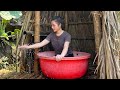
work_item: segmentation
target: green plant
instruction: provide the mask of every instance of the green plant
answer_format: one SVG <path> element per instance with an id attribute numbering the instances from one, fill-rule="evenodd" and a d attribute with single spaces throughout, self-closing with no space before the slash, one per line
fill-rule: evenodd
<path id="1" fill-rule="evenodd" d="M 4 56 L 4 58 L 3 56 L 0 60 L 0 69 L 4 68 L 5 70 L 9 64 L 8 62 L 8 58 Z"/>
<path id="2" fill-rule="evenodd" d="M 0 44 L 0 48 L 3 48 L 1 49 L 0 50 L 0 52 L 3 51 L 2 54 L 4 52 L 5 55 L 6 53 L 5 49 L 6 50 L 5 44 L 6 45 L 10 46 L 15 52 L 15 50 L 13 49 L 18 49 L 16 47 L 16 43 L 13 43 L 10 41 L 9 40 L 10 37 L 15 37 L 16 38 L 16 42 L 18 37 L 18 36 L 20 32 L 20 30 L 19 29 L 15 29 L 14 32 L 10 31 L 6 32 L 6 27 L 9 23 L 10 25 L 10 20 L 13 19 L 17 21 L 15 22 L 19 21 L 16 19 L 19 19 L 20 15 L 21 17 L 22 15 L 21 11 L 0 11 L 0 15 L 2 18 L 0 22 L 0 42 L 1 40 Z M 1 67 L 5 68 L 2 66 L 8 65 L 6 64 L 10 64 L 6 62 L 1 61 L 3 62 L 0 64 Z M 14 55 L 13 55 L 12 56 L 14 57 L 15 60 L 17 56 L 15 56 L 16 55 L 14 52 Z M 11 33 L 9 36 L 8 33 Z M 10 57 L 12 55 L 9 55 Z M 14 62 L 17 63 L 19 62 Z M 10 53 L 12 54 L 13 54 L 13 53 Z"/>
<path id="3" fill-rule="evenodd" d="M 9 20 L 2 19 L 2 21 L 0 23 L 0 38 L 3 38 L 1 39 L 6 38 L 8 40 L 9 40 L 8 35 L 5 31 L 5 29 L 7 25 L 9 22 Z"/>
<path id="4" fill-rule="evenodd" d="M 9 37 L 7 33 L 9 32 L 5 32 L 5 29 L 7 25 L 10 21 L 11 19 L 18 19 L 21 15 L 22 17 L 22 15 L 21 11 L 0 11 L 0 16 L 2 17 L 2 21 L 0 23 L 0 38 L 7 38 L 5 39 L 9 40 Z M 18 20 L 16 20 L 16 21 L 17 21 Z"/>

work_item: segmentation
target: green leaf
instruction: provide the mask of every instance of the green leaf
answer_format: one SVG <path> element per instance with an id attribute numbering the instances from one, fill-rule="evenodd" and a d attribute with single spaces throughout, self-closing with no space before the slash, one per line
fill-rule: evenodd
<path id="1" fill-rule="evenodd" d="M 21 30 L 19 29 L 15 29 L 14 32 L 15 34 L 19 34 Z"/>
<path id="2" fill-rule="evenodd" d="M 5 39 L 9 40 L 8 35 L 7 33 L 2 33 L 2 35 L 0 37 L 7 38 Z"/>
<path id="3" fill-rule="evenodd" d="M 5 31 L 0 29 L 0 35 L 1 37 L 4 32 L 5 34 Z"/>
<path id="4" fill-rule="evenodd" d="M 15 32 L 11 32 L 11 35 L 15 35 Z"/>
<path id="5" fill-rule="evenodd" d="M 21 11 L 0 11 L 0 16 L 5 19 L 7 20 L 11 20 L 13 18 L 18 19 L 21 15 L 22 17 L 22 15 Z"/>
<path id="6" fill-rule="evenodd" d="M 5 29 L 7 25 L 10 21 L 11 20 L 7 20 L 3 18 L 1 24 L 2 29 L 5 30 Z"/>
<path id="7" fill-rule="evenodd" d="M 10 21 L 3 18 L 2 20 L 2 24 L 8 24 L 9 22 Z"/>

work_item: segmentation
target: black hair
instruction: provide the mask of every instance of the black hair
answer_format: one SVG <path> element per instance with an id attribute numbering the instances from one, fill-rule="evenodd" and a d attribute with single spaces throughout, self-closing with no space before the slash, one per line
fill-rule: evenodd
<path id="1" fill-rule="evenodd" d="M 53 22 L 53 20 L 58 23 L 59 26 L 61 23 L 61 28 L 64 29 L 64 19 L 62 17 L 58 16 L 54 16 L 52 19 Z"/>

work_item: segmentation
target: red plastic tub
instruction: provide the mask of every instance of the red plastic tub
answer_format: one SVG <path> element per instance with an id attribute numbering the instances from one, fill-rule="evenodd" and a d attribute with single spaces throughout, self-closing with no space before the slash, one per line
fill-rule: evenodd
<path id="1" fill-rule="evenodd" d="M 81 77 L 84 76 L 88 68 L 88 61 L 90 57 L 90 54 L 89 53 L 81 52 L 74 51 L 73 54 L 74 52 L 74 57 L 65 57 L 60 61 L 59 62 L 55 60 L 55 56 L 54 58 L 55 54 L 54 51 L 44 51 L 46 52 L 42 52 L 38 53 L 40 65 L 40 67 L 44 75 L 50 78 L 55 79 L 76 79 Z"/>

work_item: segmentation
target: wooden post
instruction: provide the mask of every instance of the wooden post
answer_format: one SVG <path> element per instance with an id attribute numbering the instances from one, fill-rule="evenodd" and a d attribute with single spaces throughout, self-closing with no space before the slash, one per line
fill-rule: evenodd
<path id="1" fill-rule="evenodd" d="M 99 47 L 101 39 L 101 24 L 100 15 L 101 15 L 99 11 L 93 11 L 92 13 L 93 17 L 94 29 L 95 40 L 96 52 L 97 54 L 99 51 Z"/>
<path id="2" fill-rule="evenodd" d="M 34 43 L 39 43 L 40 41 L 40 35 L 39 37 L 40 31 L 40 11 L 35 11 L 35 26 L 34 39 Z M 38 64 L 38 56 L 36 55 L 39 51 L 37 47 L 35 50 L 34 61 L 34 72 L 37 76 L 39 73 L 38 67 L 39 69 Z"/>

